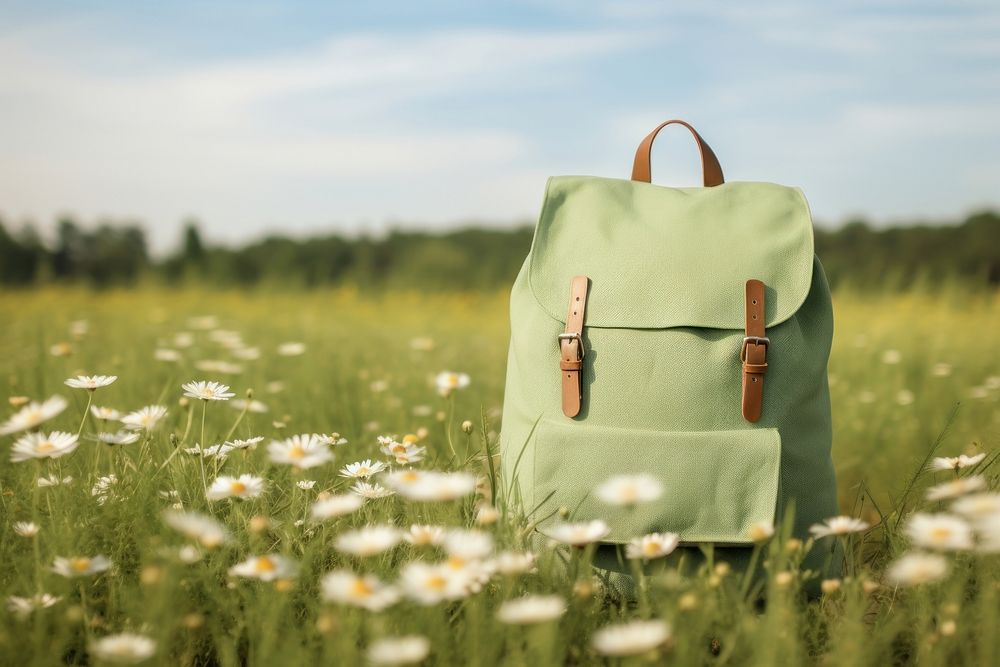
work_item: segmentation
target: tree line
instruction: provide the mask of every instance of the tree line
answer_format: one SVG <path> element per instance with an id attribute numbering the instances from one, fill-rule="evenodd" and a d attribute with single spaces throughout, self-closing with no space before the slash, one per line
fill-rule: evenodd
<path id="1" fill-rule="evenodd" d="M 532 230 L 528 225 L 502 230 L 474 227 L 441 233 L 394 231 L 382 237 L 348 237 L 329 233 L 299 240 L 275 234 L 236 248 L 204 243 L 196 222 L 185 223 L 177 249 L 161 260 L 150 257 L 143 228 L 135 223 L 104 223 L 88 229 L 71 219 L 59 220 L 54 239 L 46 243 L 30 224 L 14 229 L 0 220 L 0 285 L 11 287 L 56 283 L 85 283 L 99 288 L 152 282 L 173 286 L 195 284 L 227 287 L 352 285 L 367 289 L 495 289 L 511 284 L 531 244 Z M 904 288 L 908 286 L 959 282 L 971 286 L 995 288 L 1000 284 L 1000 212 L 982 211 L 957 222 L 928 225 L 902 225 L 880 230 L 863 220 L 853 220 L 837 229 L 816 228 L 816 250 L 833 286 Z"/>

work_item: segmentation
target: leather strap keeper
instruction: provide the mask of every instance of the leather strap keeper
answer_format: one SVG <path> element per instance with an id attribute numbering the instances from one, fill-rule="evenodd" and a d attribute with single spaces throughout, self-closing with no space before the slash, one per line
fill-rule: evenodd
<path id="1" fill-rule="evenodd" d="M 582 397 L 582 371 L 585 352 L 582 338 L 585 310 L 589 284 L 589 279 L 585 276 L 577 276 L 572 279 L 570 300 L 566 320 L 565 333 L 559 337 L 561 382 L 562 386 L 562 411 L 568 417 L 574 417 L 580 412 Z"/>
<path id="2" fill-rule="evenodd" d="M 765 286 L 760 280 L 750 279 L 745 284 L 745 335 L 740 355 L 742 366 L 742 414 L 747 421 L 756 422 L 761 418 L 762 409 L 764 378 L 767 368 L 766 358 L 770 340 L 766 337 L 765 320 Z"/>

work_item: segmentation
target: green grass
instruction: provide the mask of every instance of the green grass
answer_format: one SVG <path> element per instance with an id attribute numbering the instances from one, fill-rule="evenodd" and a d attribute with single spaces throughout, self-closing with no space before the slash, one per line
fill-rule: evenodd
<path id="1" fill-rule="evenodd" d="M 508 326 L 504 294 L 362 296 L 349 290 L 306 293 L 234 293 L 49 289 L 0 295 L 0 396 L 42 399 L 57 393 L 69 398 L 69 407 L 41 429 L 78 432 L 88 392 L 65 387 L 62 380 L 80 373 L 118 374 L 119 381 L 96 392 L 95 403 L 128 411 L 159 402 L 170 412 L 148 438 L 115 448 L 85 438 L 98 427 L 88 416 L 79 449 L 62 459 L 10 463 L 7 451 L 18 435 L 0 437 L 0 588 L 4 598 L 45 591 L 63 599 L 26 617 L 0 611 L 0 664 L 88 664 L 92 639 L 125 631 L 140 632 L 158 642 L 151 664 L 360 664 L 372 640 L 415 633 L 431 640 L 430 664 L 589 664 L 604 661 L 589 644 L 597 628 L 641 616 L 670 623 L 670 641 L 627 662 L 686 664 L 996 664 L 1000 657 L 1000 556 L 974 553 L 948 554 L 951 574 L 941 582 L 899 589 L 885 582 L 884 567 L 910 548 L 902 531 L 909 511 L 944 511 L 948 505 L 923 501 L 925 488 L 953 474 L 920 472 L 932 447 L 938 455 L 988 453 L 976 471 L 996 487 L 992 459 L 1000 432 L 1000 299 L 995 295 L 835 295 L 836 333 L 830 368 L 841 509 L 874 525 L 849 541 L 848 576 L 835 591 L 809 602 L 799 592 L 809 575 L 794 568 L 800 553 L 780 534 L 761 549 L 766 605 L 739 572 L 677 570 L 673 564 L 644 579 L 637 601 L 617 600 L 592 582 L 585 550 L 572 553 L 568 569 L 561 550 L 540 550 L 535 573 L 516 577 L 494 576 L 480 591 L 456 601 L 426 607 L 404 600 L 379 614 L 322 602 L 318 580 L 329 570 L 346 567 L 393 582 L 407 561 L 441 559 L 439 550 L 402 545 L 368 560 L 337 552 L 331 542 L 347 529 L 369 523 L 473 525 L 478 499 L 413 504 L 398 497 L 370 501 L 356 514 L 319 526 L 298 524 L 320 491 L 345 492 L 350 484 L 336 473 L 343 464 L 381 455 L 376 435 L 426 432 L 427 468 L 465 467 L 490 480 L 486 451 L 495 446 L 502 398 Z M 199 441 L 203 407 L 207 407 L 205 444 L 219 443 L 232 428 L 236 437 L 265 436 L 264 445 L 222 463 L 220 474 L 254 473 L 267 479 L 265 494 L 248 501 L 207 501 L 197 458 L 177 450 Z M 179 500 L 186 509 L 212 514 L 230 528 L 234 541 L 187 565 L 177 557 L 186 539 L 162 523 L 163 511 Z M 350 441 L 335 450 L 336 462 L 299 473 L 268 462 L 265 443 L 294 434 L 335 431 Z M 494 616 L 501 602 L 527 593 L 561 595 L 568 607 L 560 621 L 525 627 L 500 624 Z M 268 414 L 242 414 L 224 402 L 181 404 L 181 383 L 199 379 L 221 380 L 267 404 Z M 300 563 L 298 577 L 274 584 L 228 577 L 227 569 L 250 555 L 281 553 Z M 237 361 L 205 331 L 191 328 L 189 317 L 215 315 L 218 329 L 239 331 L 246 345 L 260 348 L 260 359 Z M 55 557 L 106 554 L 114 566 L 99 576 L 67 580 L 50 569 Z M 500 523 L 480 528 L 493 534 L 499 549 L 523 550 L 530 547 L 530 522 L 509 509 Z M 445 400 L 433 388 L 434 374 L 447 369 L 470 374 L 472 385 Z M 154 361 L 154 349 L 170 346 L 180 330 L 194 334 L 180 364 Z M 193 366 L 208 358 L 239 362 L 243 372 L 227 376 Z M 113 473 L 119 480 L 103 505 L 90 493 L 97 476 Z M 74 477 L 70 485 L 38 489 L 39 474 Z M 306 344 L 303 356 L 279 356 L 276 347 L 287 340 Z M 35 538 L 15 534 L 14 521 L 35 521 L 41 529 Z M 75 337 L 69 330 L 74 320 L 87 320 L 88 333 Z M 432 339 L 432 350 L 414 349 L 414 338 Z M 303 479 L 317 480 L 311 491 L 295 487 Z M 16 411 L 4 401 L 0 421 Z M 461 431 L 465 419 L 474 423 L 472 434 Z M 69 355 L 51 353 L 62 342 Z M 217 473 L 208 461 L 208 482 Z"/>

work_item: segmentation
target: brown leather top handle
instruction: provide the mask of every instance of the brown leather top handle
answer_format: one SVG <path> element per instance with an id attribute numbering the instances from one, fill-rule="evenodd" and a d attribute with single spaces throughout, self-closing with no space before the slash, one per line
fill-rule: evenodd
<path id="1" fill-rule="evenodd" d="M 651 151 L 653 142 L 659 132 L 668 125 L 677 124 L 684 126 L 690 131 L 697 143 L 701 157 L 703 173 L 703 182 L 705 187 L 717 186 L 725 183 L 722 169 L 716 156 L 710 147 L 690 124 L 682 120 L 673 119 L 664 122 L 658 126 L 644 138 L 638 147 L 635 155 L 631 180 L 645 182 L 651 182 Z"/>

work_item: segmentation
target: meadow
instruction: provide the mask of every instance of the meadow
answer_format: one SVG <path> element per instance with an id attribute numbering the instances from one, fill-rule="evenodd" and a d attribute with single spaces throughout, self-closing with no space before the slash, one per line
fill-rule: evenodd
<path id="1" fill-rule="evenodd" d="M 953 289 L 935 293 L 834 293 L 836 328 L 830 371 L 841 513 L 860 520 L 822 541 L 840 540 L 848 551 L 844 575 L 819 581 L 796 565 L 813 544 L 761 525 L 756 548 L 759 579 L 709 563 L 695 572 L 668 558 L 641 578 L 635 599 L 618 599 L 588 569 L 592 548 L 533 542 L 531 509 L 508 506 L 495 467 L 508 331 L 506 293 L 370 294 L 347 289 L 300 292 L 50 288 L 0 293 L 0 432 L 0 564 L 0 664 L 294 665 L 299 664 L 653 664 L 996 665 L 1000 660 L 1000 503 L 995 462 L 1000 438 L 1000 294 Z M 65 385 L 68 378 L 99 374 L 118 378 L 93 390 Z M 203 386 L 181 388 L 192 381 L 222 382 L 230 392 Z M 64 397 L 34 411 L 28 402 Z"/>

